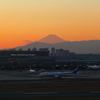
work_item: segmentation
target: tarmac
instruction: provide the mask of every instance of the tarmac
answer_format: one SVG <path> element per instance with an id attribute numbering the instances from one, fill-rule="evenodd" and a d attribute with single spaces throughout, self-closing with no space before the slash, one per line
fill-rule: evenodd
<path id="1" fill-rule="evenodd" d="M 16 83 L 14 84 L 27 83 L 31 83 L 29 82 L 33 83 L 31 82 L 36 83 L 61 83 L 59 82 L 64 83 L 79 83 L 77 82 L 83 83 L 87 83 L 85 82 L 92 83 L 100 83 L 100 81 L 83 81 L 85 80 L 81 81 L 65 81 L 68 79 L 100 79 L 100 72 L 99 70 L 97 71 L 83 70 L 85 71 L 79 71 L 77 75 L 65 77 L 64 76 L 62 80 L 56 80 L 56 81 L 53 79 L 47 77 L 47 78 L 42 79 L 36 75 L 38 75 L 38 73 L 28 74 L 27 71 L 23 71 L 21 72 L 14 70 L 16 71 L 12 71 L 4 70 L 5 71 L 0 71 L 0 84 L 9 84 Z M 71 90 L 73 91 L 69 90 L 71 91 L 44 91 L 46 92 L 42 91 L 37 91 L 39 92 L 33 91 L 20 91 L 6 92 L 6 91 L 4 92 L 0 92 L 0 97 L 28 97 L 33 96 L 31 97 L 36 96 L 100 96 L 100 90 Z"/>
<path id="2" fill-rule="evenodd" d="M 17 70 L 13 71 L 3 70 L 5 71 L 0 71 L 0 81 L 9 80 L 33 80 L 38 81 L 36 80 L 41 80 L 41 78 L 37 76 L 38 74 L 39 73 L 34 73 L 28 74 L 27 71 L 18 72 L 20 71 Z M 84 78 L 82 79 L 90 78 L 88 79 L 98 78 L 99 80 L 100 76 L 100 71 L 99 70 L 97 71 L 85 70 L 83 71 L 79 71 L 78 74 L 75 75 L 62 77 L 64 79 L 70 79 L 74 78 L 72 79 L 78 78 L 76 79 L 81 78 L 81 79 Z M 49 77 L 45 77 L 47 78 L 43 78 L 46 79 L 51 79 Z"/>

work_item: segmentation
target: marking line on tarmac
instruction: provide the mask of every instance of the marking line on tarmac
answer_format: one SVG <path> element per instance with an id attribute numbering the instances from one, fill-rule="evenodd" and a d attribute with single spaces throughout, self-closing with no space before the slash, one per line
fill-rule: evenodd
<path id="1" fill-rule="evenodd" d="M 58 94 L 58 92 L 35 92 L 33 93 L 23 93 L 26 94 Z"/>

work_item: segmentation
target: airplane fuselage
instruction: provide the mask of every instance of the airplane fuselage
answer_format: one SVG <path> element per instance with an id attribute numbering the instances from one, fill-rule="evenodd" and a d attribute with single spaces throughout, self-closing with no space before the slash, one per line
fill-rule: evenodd
<path id="1" fill-rule="evenodd" d="M 94 65 L 92 66 L 88 66 L 88 69 L 100 69 L 100 66 Z"/>
<path id="2" fill-rule="evenodd" d="M 50 77 L 48 76 L 53 77 L 57 77 L 55 78 L 65 76 L 73 75 L 77 74 L 78 70 L 78 68 L 77 68 L 72 72 L 43 72 L 38 74 L 39 77 Z"/>
<path id="3" fill-rule="evenodd" d="M 64 75 L 71 75 L 75 73 L 67 72 L 43 72 L 45 73 L 41 73 L 37 76 L 52 76 L 59 75 L 63 76 Z"/>

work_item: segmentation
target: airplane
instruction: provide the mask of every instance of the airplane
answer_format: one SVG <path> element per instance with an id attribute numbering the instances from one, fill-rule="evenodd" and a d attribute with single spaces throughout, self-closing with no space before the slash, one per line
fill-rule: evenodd
<path id="1" fill-rule="evenodd" d="M 66 76 L 73 75 L 77 74 L 78 71 L 78 67 L 76 68 L 75 69 L 73 72 L 43 72 L 38 74 L 38 77 L 41 77 L 42 80 L 42 77 L 54 77 L 58 79 L 61 79 L 62 76 Z"/>
<path id="2" fill-rule="evenodd" d="M 28 70 L 28 73 L 35 73 L 36 71 L 37 70 L 32 70 L 30 66 L 30 70 Z"/>
<path id="3" fill-rule="evenodd" d="M 87 69 L 100 69 L 100 66 L 96 65 L 91 65 L 93 66 L 88 66 Z"/>

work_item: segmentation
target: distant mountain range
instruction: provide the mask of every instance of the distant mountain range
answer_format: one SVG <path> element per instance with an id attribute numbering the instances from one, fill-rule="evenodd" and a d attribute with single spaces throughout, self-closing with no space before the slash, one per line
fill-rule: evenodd
<path id="1" fill-rule="evenodd" d="M 23 50 L 27 50 L 28 48 L 33 49 L 35 46 L 37 49 L 42 48 L 48 48 L 50 51 L 52 47 L 56 47 L 54 48 L 59 49 L 61 48 L 66 50 L 70 50 L 70 52 L 74 52 L 78 54 L 80 53 L 84 53 L 88 54 L 89 53 L 100 54 L 100 40 L 92 40 L 88 41 L 77 41 L 73 42 L 67 41 L 53 44 L 40 42 L 34 42 L 27 45 L 22 46 L 18 47 L 15 48 L 18 49 L 22 48 Z"/>
<path id="2" fill-rule="evenodd" d="M 66 41 L 55 35 L 49 35 L 40 40 L 36 42 L 33 42 L 29 44 L 23 46 L 15 47 L 16 50 L 20 49 L 25 50 L 29 49 L 27 48 L 33 49 L 34 47 L 38 49 L 41 48 L 48 48 L 51 52 L 51 48 L 54 47 L 56 48 L 54 49 L 61 49 L 61 48 L 65 50 L 70 50 L 70 52 L 74 52 L 78 54 L 83 53 L 88 54 L 89 53 L 100 54 L 100 40 L 96 40 L 82 41 L 76 41 L 74 42 Z"/>

